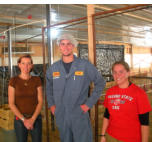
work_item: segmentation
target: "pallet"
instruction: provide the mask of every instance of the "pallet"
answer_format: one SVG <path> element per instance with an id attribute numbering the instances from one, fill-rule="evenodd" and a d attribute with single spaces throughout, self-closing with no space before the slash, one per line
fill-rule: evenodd
<path id="1" fill-rule="evenodd" d="M 0 127 L 6 130 L 13 130 L 14 128 L 14 114 L 13 113 L 8 106 L 9 105 L 5 105 L 1 107 L 0 110 Z"/>

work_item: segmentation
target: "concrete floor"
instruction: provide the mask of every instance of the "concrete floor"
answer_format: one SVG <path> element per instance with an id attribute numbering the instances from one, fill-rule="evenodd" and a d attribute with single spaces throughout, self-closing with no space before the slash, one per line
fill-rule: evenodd
<path id="1" fill-rule="evenodd" d="M 16 139 L 15 133 L 14 130 L 8 130 L 10 131 L 0 128 L 0 142 L 17 142 Z"/>

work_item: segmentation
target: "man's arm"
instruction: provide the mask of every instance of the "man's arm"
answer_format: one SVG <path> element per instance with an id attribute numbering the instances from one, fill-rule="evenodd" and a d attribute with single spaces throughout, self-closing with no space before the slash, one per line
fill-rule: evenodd
<path id="1" fill-rule="evenodd" d="M 53 77 L 51 68 L 49 68 L 46 73 L 46 93 L 48 105 L 48 107 L 51 111 L 51 107 L 54 106 L 55 106 L 53 95 Z"/>
<path id="2" fill-rule="evenodd" d="M 94 83 L 94 88 L 90 96 L 86 102 L 85 104 L 90 108 L 92 108 L 92 107 L 97 101 L 101 95 L 101 93 L 103 90 L 105 86 L 105 82 L 101 74 L 97 71 L 96 67 L 89 62 L 88 62 L 87 66 L 86 64 L 87 74 L 88 76 L 90 81 Z"/>

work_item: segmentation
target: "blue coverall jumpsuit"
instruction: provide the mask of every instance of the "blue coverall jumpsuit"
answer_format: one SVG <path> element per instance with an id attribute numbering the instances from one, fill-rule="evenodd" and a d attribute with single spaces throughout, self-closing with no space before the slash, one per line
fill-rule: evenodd
<path id="1" fill-rule="evenodd" d="M 97 102 L 105 85 L 105 82 L 101 75 L 94 66 L 89 61 L 82 59 L 78 58 L 74 56 L 74 60 L 71 66 L 69 74 L 66 74 L 66 73 L 65 69 L 61 60 L 55 63 L 50 67 L 48 69 L 46 75 L 46 90 L 48 105 L 49 108 L 54 105 L 56 106 L 55 115 L 56 120 L 56 124 L 59 130 L 61 142 L 92 142 L 93 140 L 92 136 L 92 132 L 90 120 L 88 112 L 84 113 L 80 107 L 80 105 L 85 104 L 90 108 Z M 89 86 L 91 82 L 94 82 L 94 89 L 90 97 L 88 99 L 88 94 Z"/>

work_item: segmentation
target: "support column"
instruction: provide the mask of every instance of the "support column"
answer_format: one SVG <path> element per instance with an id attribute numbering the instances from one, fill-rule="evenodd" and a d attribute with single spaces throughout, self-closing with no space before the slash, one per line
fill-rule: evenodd
<path id="1" fill-rule="evenodd" d="M 47 40 L 48 54 L 48 59 L 49 67 L 52 63 L 53 65 L 53 48 L 51 34 L 51 28 L 47 28 Z M 50 14 L 51 10 L 51 6 L 52 5 L 48 4 L 46 6 L 46 18 L 47 26 L 51 25 L 51 15 Z"/>
<path id="2" fill-rule="evenodd" d="M 93 16 L 91 15 L 94 14 L 94 5 L 90 4 L 87 5 L 87 9 L 88 25 L 88 58 L 90 62 L 96 66 L 96 42 L 95 27 L 95 21 Z M 91 120 L 94 120 L 95 128 L 95 142 L 98 142 L 98 102 L 95 106 L 95 110 L 94 108 L 91 112 Z M 92 93 L 93 86 L 91 83 L 90 90 Z"/>
<path id="3" fill-rule="evenodd" d="M 48 63 L 50 67 L 53 62 L 52 59 L 52 52 L 53 54 L 52 49 L 52 44 L 50 28 L 45 28 L 45 29 L 42 30 L 43 36 L 43 45 L 44 47 L 45 42 L 44 44 L 44 37 L 45 31 L 43 30 L 47 30 L 47 39 L 48 55 Z M 49 122 L 49 118 L 48 107 L 46 95 L 46 91 L 45 88 L 43 91 L 45 95 L 45 106 L 46 122 L 46 134 L 47 140 L 45 141 L 50 142 L 50 135 Z M 46 6 L 46 17 L 47 27 L 50 25 L 51 21 L 50 19 L 51 19 L 50 13 L 51 9 L 50 11 L 50 6 L 48 3 Z M 44 61 L 43 62 L 44 70 L 43 68 L 44 72 L 45 74 L 46 72 L 46 65 L 45 60 L 46 56 L 47 55 L 43 54 Z M 51 125 L 53 121 L 54 124 L 54 118 L 51 114 Z M 44 82 L 44 88 L 46 87 L 46 79 Z M 43 47 L 43 51 L 45 54 L 46 49 Z"/>
<path id="4" fill-rule="evenodd" d="M 94 5 L 90 4 L 88 4 L 87 7 L 88 22 L 88 56 L 89 60 L 91 63 L 96 65 L 96 47 L 95 34 L 94 21 L 94 17 L 92 17 L 92 14 L 94 14 Z"/>
<path id="5" fill-rule="evenodd" d="M 12 59 L 12 41 L 11 34 L 11 30 L 8 30 L 7 34 L 8 36 L 8 66 L 10 77 L 13 77 L 13 72 Z"/>
<path id="6" fill-rule="evenodd" d="M 131 65 L 131 69 L 133 69 L 133 47 L 131 43 L 130 48 L 130 57 L 131 63 L 130 61 Z"/>

